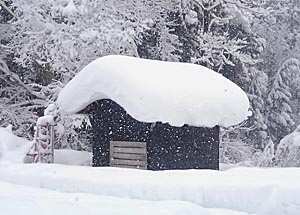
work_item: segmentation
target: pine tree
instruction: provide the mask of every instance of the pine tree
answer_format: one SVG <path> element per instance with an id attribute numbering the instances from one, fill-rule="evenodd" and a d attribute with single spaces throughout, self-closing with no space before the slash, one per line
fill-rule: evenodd
<path id="1" fill-rule="evenodd" d="M 277 145 L 281 139 L 289 133 L 291 133 L 295 128 L 295 115 L 299 113 L 295 113 L 292 107 L 292 101 L 296 99 L 293 95 L 293 91 L 295 90 L 295 86 L 299 86 L 300 82 L 299 80 L 300 74 L 300 62 L 297 60 L 292 58 L 285 61 L 274 76 L 274 80 L 271 82 L 270 89 L 267 100 L 268 104 L 268 117 L 269 127 L 271 138 Z"/>
<path id="2" fill-rule="evenodd" d="M 269 12 L 267 16 L 257 20 L 254 24 L 254 28 L 262 37 L 267 39 L 267 43 L 265 43 L 265 48 L 262 53 L 261 56 L 263 60 L 260 65 L 263 70 L 271 77 L 277 72 L 283 61 L 293 58 L 300 59 L 300 2 L 297 0 L 288 0 L 282 1 L 266 0 L 267 2 L 265 7 L 269 7 Z"/>

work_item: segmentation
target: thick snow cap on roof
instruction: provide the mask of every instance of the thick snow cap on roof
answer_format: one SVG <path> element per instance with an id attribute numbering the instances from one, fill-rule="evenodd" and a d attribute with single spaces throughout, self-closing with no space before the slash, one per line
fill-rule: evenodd
<path id="1" fill-rule="evenodd" d="M 235 84 L 221 75 L 209 69 L 202 66 L 187 63 L 167 62 L 123 56 L 106 56 L 95 60 L 82 69 L 65 87 L 60 93 L 58 97 L 57 103 L 63 113 L 69 114 L 76 113 L 95 101 L 103 99 L 110 99 L 122 106 L 134 119 L 144 122 L 159 122 L 168 123 L 173 126 L 181 126 L 185 124 L 193 126 L 213 127 L 217 125 L 226 127 L 238 124 L 246 119 L 249 115 L 249 101 L 244 91 Z"/>

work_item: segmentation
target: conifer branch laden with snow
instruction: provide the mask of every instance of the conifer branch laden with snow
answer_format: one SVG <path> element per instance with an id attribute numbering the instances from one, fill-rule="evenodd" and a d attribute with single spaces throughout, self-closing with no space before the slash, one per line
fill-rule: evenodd
<path id="1" fill-rule="evenodd" d="M 10 8 L 6 6 L 5 2 L 4 2 L 1 0 L 0 1 L 0 10 L 2 6 L 9 14 L 15 18 L 17 18 L 17 17 L 14 13 Z"/>
<path id="2" fill-rule="evenodd" d="M 293 107 L 292 102 L 296 100 L 299 105 L 299 98 L 292 94 L 295 94 L 300 83 L 300 62 L 295 59 L 289 59 L 284 62 L 275 75 L 274 79 L 271 85 L 267 100 L 269 107 L 268 115 L 269 127 L 272 139 L 276 145 L 277 145 L 282 138 L 289 133 L 295 128 L 295 122 L 297 111 Z"/>

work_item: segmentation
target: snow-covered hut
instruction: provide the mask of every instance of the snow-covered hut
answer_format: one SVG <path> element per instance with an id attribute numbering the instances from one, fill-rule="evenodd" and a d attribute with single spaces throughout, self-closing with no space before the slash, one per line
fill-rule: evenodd
<path id="1" fill-rule="evenodd" d="M 204 168 L 219 169 L 219 126 L 227 127 L 238 124 L 249 117 L 249 102 L 245 93 L 235 84 L 221 75 L 207 68 L 195 64 L 156 61 L 124 56 L 104 56 L 92 62 L 82 69 L 65 87 L 58 96 L 57 104 L 63 113 L 70 114 L 81 112 L 90 114 L 93 131 L 93 166 L 112 166 L 144 168 L 154 170 L 177 169 L 197 169 Z"/>

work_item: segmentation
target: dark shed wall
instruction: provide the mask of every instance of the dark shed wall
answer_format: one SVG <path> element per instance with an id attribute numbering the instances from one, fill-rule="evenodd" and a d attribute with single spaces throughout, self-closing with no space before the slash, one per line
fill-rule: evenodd
<path id="1" fill-rule="evenodd" d="M 151 124 L 139 122 L 126 113 L 126 111 L 116 103 L 111 100 L 101 100 L 94 103 L 90 108 L 93 110 L 91 122 L 92 122 L 94 132 L 93 155 L 93 166 L 109 166 L 109 141 L 113 140 L 118 141 L 130 141 L 147 142 L 148 169 L 154 170 L 177 169 L 188 169 L 192 168 L 197 169 L 204 168 L 219 169 L 219 127 L 209 128 L 201 128 L 189 126 L 177 127 L 173 127 L 168 124 L 156 123 L 155 127 L 151 129 Z"/>
<path id="2" fill-rule="evenodd" d="M 209 128 L 201 128 L 189 126 L 179 127 L 173 127 L 167 124 L 158 123 L 150 134 L 147 143 L 149 169 L 159 169 L 163 170 L 172 169 L 219 169 L 219 127 Z"/>

